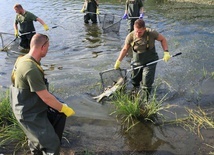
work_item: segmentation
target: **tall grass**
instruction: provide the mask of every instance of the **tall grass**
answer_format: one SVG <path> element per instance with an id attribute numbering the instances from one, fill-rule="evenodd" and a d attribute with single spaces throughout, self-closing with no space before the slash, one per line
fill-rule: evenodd
<path id="1" fill-rule="evenodd" d="M 115 108 L 111 114 L 112 115 L 116 115 L 117 119 L 121 120 L 121 125 L 123 129 L 127 132 L 128 131 L 137 124 L 141 121 L 149 121 L 154 123 L 154 119 L 155 119 L 157 115 L 162 116 L 163 116 L 160 112 L 160 111 L 165 110 L 171 107 L 170 105 L 163 105 L 164 100 L 165 96 L 160 100 L 158 101 L 156 97 L 156 88 L 155 91 L 148 102 L 144 102 L 144 96 L 140 93 L 134 96 L 126 93 L 123 91 L 118 91 L 115 93 L 113 98 L 111 102 L 115 107 Z"/>
<path id="2" fill-rule="evenodd" d="M 7 91 L 2 93 L 1 92 L 0 101 L 0 145 L 1 147 L 8 146 L 14 145 L 15 147 L 15 151 L 19 150 L 21 148 L 25 147 L 26 143 L 27 143 L 27 139 L 19 124 L 14 115 L 12 111 L 12 110 L 9 99 L 9 91 Z"/>

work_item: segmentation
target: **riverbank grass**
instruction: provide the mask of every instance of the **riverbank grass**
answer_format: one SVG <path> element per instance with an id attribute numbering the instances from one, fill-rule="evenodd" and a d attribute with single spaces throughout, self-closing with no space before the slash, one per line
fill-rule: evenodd
<path id="1" fill-rule="evenodd" d="M 0 147 L 4 148 L 5 146 L 10 147 L 14 145 L 15 147 L 15 148 L 14 152 L 20 149 L 25 147 L 27 143 L 27 139 L 24 133 L 18 123 L 12 111 L 12 110 L 9 99 L 9 91 L 7 91 L 3 93 L 1 91 L 0 100 Z"/>

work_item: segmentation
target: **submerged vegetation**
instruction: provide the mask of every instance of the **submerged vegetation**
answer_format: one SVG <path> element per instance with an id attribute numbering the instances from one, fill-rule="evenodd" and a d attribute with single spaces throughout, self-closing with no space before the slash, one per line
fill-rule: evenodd
<path id="1" fill-rule="evenodd" d="M 179 107 L 178 105 L 166 104 L 164 103 L 167 94 L 160 99 L 157 98 L 156 93 L 157 87 L 148 102 L 142 102 L 142 96 L 137 94 L 138 95 L 129 95 L 123 91 L 117 91 L 114 96 L 111 102 L 115 107 L 115 108 L 111 114 L 112 115 L 114 114 L 121 123 L 121 127 L 127 132 L 133 128 L 137 124 L 143 121 L 142 123 L 151 122 L 157 125 L 178 125 L 182 127 L 186 130 L 190 131 L 198 135 L 203 140 L 203 136 L 201 132 L 202 129 L 214 129 L 214 116 L 213 118 L 214 112 L 207 112 L 199 107 L 193 109 L 186 107 Z M 175 112 L 172 112 L 172 108 L 183 108 L 187 113 L 179 118 Z M 169 121 L 170 120 L 165 119 L 164 112 L 167 112 L 174 115 L 174 119 Z"/>

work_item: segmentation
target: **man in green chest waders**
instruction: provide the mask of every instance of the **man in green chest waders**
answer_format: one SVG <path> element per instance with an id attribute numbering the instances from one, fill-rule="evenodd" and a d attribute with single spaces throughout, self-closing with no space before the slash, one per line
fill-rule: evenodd
<path id="1" fill-rule="evenodd" d="M 90 23 L 89 22 L 90 19 L 94 25 L 95 24 L 97 23 L 97 14 L 99 14 L 99 12 L 98 5 L 99 7 L 98 2 L 97 0 L 85 0 L 85 1 L 82 8 L 81 12 L 85 12 L 86 14 L 84 16 L 84 23 L 86 24 Z"/>
<path id="2" fill-rule="evenodd" d="M 37 155 L 59 155 L 60 143 L 65 124 L 66 118 L 75 114 L 72 108 L 69 107 L 61 102 L 54 96 L 48 91 L 48 85 L 47 81 L 44 77 L 44 72 L 40 65 L 41 58 L 45 57 L 47 53 L 49 45 L 49 40 L 47 36 L 42 34 L 37 33 L 33 36 L 31 41 L 29 53 L 22 57 L 19 57 L 16 62 L 13 69 L 11 78 L 12 84 L 10 88 L 11 96 L 11 100 L 12 108 L 16 118 L 20 124 L 28 139 L 28 144 L 30 148 L 32 154 Z"/>
<path id="3" fill-rule="evenodd" d="M 143 19 L 144 13 L 143 7 L 143 3 L 142 0 L 126 0 L 125 12 L 122 18 L 123 19 L 128 19 L 128 32 L 132 32 L 134 29 L 134 23 L 139 17 L 139 19 Z"/>
<path id="4" fill-rule="evenodd" d="M 115 69 L 119 69 L 122 59 L 126 56 L 128 51 L 130 47 L 132 48 L 133 56 L 132 64 L 134 68 L 145 65 L 153 61 L 158 60 L 158 55 L 156 52 L 155 46 L 155 42 L 156 40 L 160 42 L 164 52 L 164 61 L 166 62 L 170 59 L 170 55 L 168 51 L 168 46 L 165 37 L 156 31 L 145 27 L 145 22 L 141 19 L 137 19 L 134 24 L 134 31 L 133 31 L 127 35 L 125 42 L 125 44 L 121 51 L 119 56 L 114 66 Z M 141 83 L 142 89 L 146 95 L 147 102 L 152 89 L 152 85 L 154 81 L 155 75 L 156 65 L 157 63 L 144 67 L 142 67 L 138 69 L 134 69 L 132 75 L 132 83 L 134 87 L 135 88 L 136 88 L 140 87 L 140 83 Z"/>
<path id="5" fill-rule="evenodd" d="M 32 13 L 23 9 L 22 5 L 18 4 L 17 3 L 14 7 L 15 12 L 17 13 L 14 24 L 15 36 L 16 37 L 18 37 L 19 36 L 18 31 L 18 23 L 19 25 L 19 31 L 21 35 L 20 34 L 21 39 L 20 46 L 25 49 L 29 49 L 30 47 L 30 42 L 32 37 L 36 32 L 35 33 L 35 28 L 33 22 L 33 21 L 37 21 L 43 25 L 45 31 L 49 30 L 49 28 L 44 22 L 44 21 Z"/>

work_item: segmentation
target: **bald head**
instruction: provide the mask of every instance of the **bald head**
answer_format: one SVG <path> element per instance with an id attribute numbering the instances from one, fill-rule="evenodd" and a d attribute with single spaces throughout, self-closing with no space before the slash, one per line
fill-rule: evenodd
<path id="1" fill-rule="evenodd" d="M 30 45 L 30 48 L 39 48 L 45 45 L 49 40 L 47 36 L 42 34 L 37 33 L 32 37 Z"/>
<path id="2" fill-rule="evenodd" d="M 42 57 L 45 57 L 48 51 L 49 45 L 49 40 L 47 36 L 42 34 L 37 33 L 32 37 L 30 45 L 30 50 L 28 54 L 30 55 L 38 62 L 40 61 Z"/>

